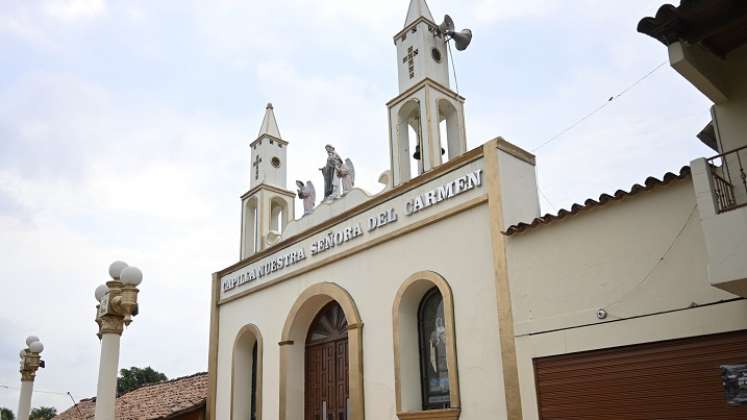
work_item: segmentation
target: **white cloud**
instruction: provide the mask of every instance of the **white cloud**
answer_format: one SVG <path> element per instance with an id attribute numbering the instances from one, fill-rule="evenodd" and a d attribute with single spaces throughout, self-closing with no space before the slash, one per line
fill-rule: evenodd
<path id="1" fill-rule="evenodd" d="M 67 22 L 71 22 L 81 20 L 87 20 L 99 17 L 105 15 L 107 10 L 106 4 L 104 0 L 48 0 L 43 3 L 42 10 L 49 16 Z"/>
<path id="2" fill-rule="evenodd" d="M 486 22 L 496 22 L 539 17 L 548 15 L 556 12 L 563 3 L 557 0 L 524 0 L 520 1 L 508 0 L 478 0 L 474 7 L 475 12 L 474 16 L 481 21 Z"/>

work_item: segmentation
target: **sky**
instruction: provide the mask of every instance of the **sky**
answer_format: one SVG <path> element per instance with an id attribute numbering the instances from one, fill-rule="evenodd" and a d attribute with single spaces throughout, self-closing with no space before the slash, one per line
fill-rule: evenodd
<path id="1" fill-rule="evenodd" d="M 107 266 L 118 258 L 143 269 L 139 314 L 123 335 L 120 367 L 150 366 L 172 378 L 207 370 L 210 274 L 239 260 L 240 196 L 250 188 L 250 142 L 256 138 L 266 103 L 272 101 L 282 137 L 288 141 L 289 185 L 297 178 L 323 184 L 318 168 L 325 162 L 324 145 L 330 143 L 355 162 L 357 184 L 370 192 L 379 191 L 378 177 L 389 165 L 386 102 L 398 95 L 394 36 L 403 26 L 409 1 L 291 0 L 259 1 L 247 0 L 0 0 L 0 375 L 0 407 L 18 408 L 18 355 L 29 333 L 41 337 L 47 367 L 38 372 L 32 404 L 65 408 L 71 405 L 67 391 L 77 399 L 95 396 L 99 352 L 93 290 L 107 279 Z M 635 84 L 667 59 L 665 46 L 635 31 L 641 17 L 653 15 L 662 1 L 546 0 L 429 0 L 430 8 L 438 21 L 448 12 L 459 28 L 470 27 L 475 35 L 468 50 L 454 54 L 460 94 L 467 98 L 465 107 L 468 149 L 499 136 L 536 154 L 542 209 L 548 213 L 674 170 L 699 157 L 715 155 L 694 137 L 709 120 L 709 102 L 667 64 Z M 605 108 L 550 143 L 540 146 L 624 90 Z"/>

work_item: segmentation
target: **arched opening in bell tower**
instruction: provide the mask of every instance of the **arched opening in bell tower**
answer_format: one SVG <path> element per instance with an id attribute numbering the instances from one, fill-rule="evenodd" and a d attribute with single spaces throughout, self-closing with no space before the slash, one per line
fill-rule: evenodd
<path id="1" fill-rule="evenodd" d="M 445 99 L 440 99 L 438 103 L 439 135 L 439 143 L 446 151 L 447 160 L 450 160 L 464 152 L 459 134 L 460 126 L 457 109 L 452 103 Z"/>
<path id="2" fill-rule="evenodd" d="M 420 104 L 417 99 L 412 99 L 400 107 L 398 114 L 398 146 L 400 149 L 398 165 L 401 173 L 401 182 L 404 182 L 423 173 L 422 147 L 422 130 Z"/>
<path id="3" fill-rule="evenodd" d="M 259 223 L 258 216 L 258 199 L 254 196 L 245 202 L 244 215 L 244 227 L 243 250 L 242 258 L 254 254 L 257 250 L 259 245 L 258 240 Z"/>
<path id="4" fill-rule="evenodd" d="M 282 233 L 286 223 L 288 210 L 287 204 L 283 199 L 273 198 L 270 202 L 270 214 L 271 218 L 270 225 L 270 231 L 278 233 Z"/>

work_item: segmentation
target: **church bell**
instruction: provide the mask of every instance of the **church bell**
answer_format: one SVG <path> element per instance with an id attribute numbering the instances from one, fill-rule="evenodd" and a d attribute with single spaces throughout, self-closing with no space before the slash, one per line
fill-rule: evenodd
<path id="1" fill-rule="evenodd" d="M 418 144 L 412 157 L 417 160 L 421 160 L 421 158 L 420 145 Z M 443 148 L 441 148 L 441 155 L 443 156 L 445 153 L 445 149 Z"/>

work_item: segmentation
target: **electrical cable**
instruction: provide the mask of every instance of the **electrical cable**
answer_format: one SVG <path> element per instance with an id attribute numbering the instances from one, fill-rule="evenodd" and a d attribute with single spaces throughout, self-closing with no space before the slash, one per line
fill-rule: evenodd
<path id="1" fill-rule="evenodd" d="M 536 147 L 532 149 L 532 153 L 540 149 L 551 143 L 578 126 L 585 121 L 601 111 L 614 101 L 633 89 L 646 79 L 648 78 L 669 62 L 665 61 L 655 67 L 633 83 L 628 86 L 617 94 L 609 97 L 604 103 L 585 115 L 575 122 L 548 139 Z"/>
<path id="2" fill-rule="evenodd" d="M 452 67 L 452 71 L 454 78 L 456 93 L 459 94 L 459 88 L 456 71 L 455 66 L 455 62 L 454 57 L 449 40 L 449 41 L 446 42 L 448 50 L 448 54 L 449 54 Z"/>
<path id="3" fill-rule="evenodd" d="M 557 208 L 553 203 L 547 196 L 543 191 L 538 182 L 537 184 L 537 188 L 540 194 L 550 206 L 552 210 L 552 212 L 555 212 Z"/>
<path id="4" fill-rule="evenodd" d="M 61 392 L 49 391 L 34 389 L 33 392 L 65 396 L 69 396 L 73 403 L 73 405 L 76 409 L 79 415 L 82 417 L 82 413 L 75 399 L 70 392 Z M 15 390 L 20 391 L 20 388 L 10 386 L 6 385 L 0 384 L 0 388 L 11 390 Z"/>
<path id="5" fill-rule="evenodd" d="M 678 240 L 685 231 L 697 209 L 697 204 L 692 209 L 684 223 L 667 248 L 660 258 L 656 262 L 642 279 L 634 286 L 616 300 L 604 306 L 605 311 L 606 310 L 619 303 L 629 296 L 647 282 L 658 267 L 666 258 L 671 251 Z"/>
<path id="6" fill-rule="evenodd" d="M 47 394 L 66 395 L 69 393 L 63 392 L 47 391 L 34 389 L 33 392 L 43 393 Z M 0 388 L 3 388 L 11 390 L 19 390 L 20 392 L 20 388 L 14 387 L 13 387 L 6 385 L 0 384 Z"/>

